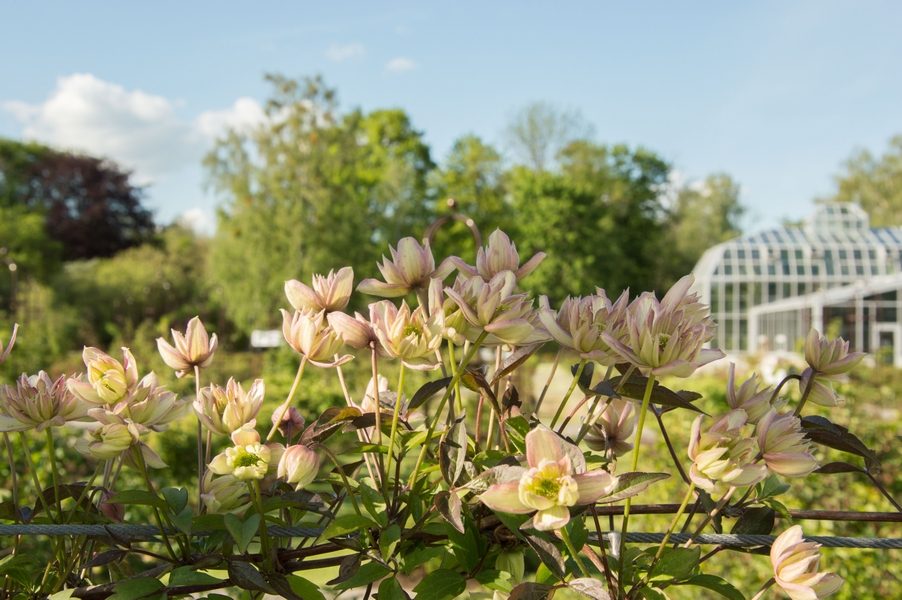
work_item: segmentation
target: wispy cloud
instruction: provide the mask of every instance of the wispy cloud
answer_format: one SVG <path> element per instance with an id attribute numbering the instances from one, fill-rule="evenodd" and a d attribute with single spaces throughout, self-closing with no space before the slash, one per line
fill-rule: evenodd
<path id="1" fill-rule="evenodd" d="M 334 62 L 342 62 L 354 59 L 359 58 L 365 55 L 366 51 L 365 47 L 359 43 L 350 43 L 348 44 L 333 44 L 327 49 L 325 54 L 328 59 Z"/>
<path id="2" fill-rule="evenodd" d="M 416 63 L 412 59 L 405 57 L 396 57 L 386 62 L 385 68 L 388 72 L 399 73 L 411 71 L 417 67 Z"/>

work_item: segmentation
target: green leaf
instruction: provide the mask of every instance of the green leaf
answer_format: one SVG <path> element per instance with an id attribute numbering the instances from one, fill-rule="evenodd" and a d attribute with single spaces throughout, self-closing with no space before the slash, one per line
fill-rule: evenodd
<path id="1" fill-rule="evenodd" d="M 379 527 L 378 523 L 364 516 L 355 513 L 340 516 L 331 521 L 322 534 L 323 539 L 329 539 L 340 536 L 366 528 Z"/>
<path id="2" fill-rule="evenodd" d="M 572 543 L 577 550 L 580 550 L 584 547 L 588 540 L 588 532 L 583 518 L 573 518 L 567 526 Z"/>
<path id="3" fill-rule="evenodd" d="M 384 497 L 378 492 L 364 483 L 359 482 L 356 490 L 366 510 L 381 527 L 385 527 L 388 523 L 388 519 Z"/>
<path id="4" fill-rule="evenodd" d="M 297 575 L 291 574 L 286 576 L 286 578 L 291 588 L 297 595 L 306 600 L 325 600 L 324 596 L 317 585 L 306 579 Z"/>
<path id="5" fill-rule="evenodd" d="M 235 542 L 240 553 L 244 553 L 258 530 L 260 523 L 260 515 L 255 513 L 243 521 L 234 514 L 228 514 L 224 515 L 224 521 L 225 525 Z"/>
<path id="6" fill-rule="evenodd" d="M 770 534 L 774 527 L 776 514 L 773 508 L 766 507 L 756 507 L 746 509 L 732 527 L 731 534 L 737 534 L 766 535 Z"/>
<path id="7" fill-rule="evenodd" d="M 197 570 L 191 566 L 182 566 L 173 570 L 170 574 L 168 586 L 181 586 L 214 584 L 223 582 L 224 580 L 214 577 L 206 573 Z"/>
<path id="8" fill-rule="evenodd" d="M 560 551 L 556 545 L 540 536 L 528 534 L 524 536 L 527 543 L 536 553 L 541 561 L 559 580 L 563 581 L 567 573 L 564 561 Z"/>
<path id="9" fill-rule="evenodd" d="M 510 573 L 492 569 L 487 569 L 480 572 L 473 578 L 488 589 L 495 591 L 500 591 L 508 594 L 512 589 Z"/>
<path id="10" fill-rule="evenodd" d="M 649 578 L 653 580 L 670 579 L 678 581 L 693 575 L 699 564 L 701 548 L 697 546 L 692 548 L 666 548 L 660 558 L 655 564 L 649 574 Z"/>
<path id="11" fill-rule="evenodd" d="M 169 506 L 172 514 L 179 514 L 187 506 L 188 498 L 188 491 L 184 488 L 175 488 L 170 487 L 161 489 L 161 494 Z"/>
<path id="12" fill-rule="evenodd" d="M 466 578 L 462 575 L 449 569 L 439 569 L 426 575 L 420 583 L 414 588 L 417 600 L 445 600 L 456 597 L 464 591 L 466 587 Z"/>
<path id="13" fill-rule="evenodd" d="M 781 495 L 790 489 L 790 485 L 785 483 L 775 474 L 771 474 L 762 482 L 758 484 L 758 491 L 757 498 L 762 499 Z"/>
<path id="14" fill-rule="evenodd" d="M 520 366 L 534 354 L 544 343 L 540 343 L 521 347 L 514 352 L 503 361 L 499 369 L 493 375 L 490 383 L 493 385 Z"/>
<path id="15" fill-rule="evenodd" d="M 398 579 L 394 577 L 389 577 L 382 581 L 376 594 L 377 600 L 410 600 L 409 596 L 403 589 L 398 581 Z"/>
<path id="16" fill-rule="evenodd" d="M 863 457 L 869 470 L 879 466 L 879 461 L 875 453 L 871 450 L 856 436 L 846 428 L 836 424 L 824 417 L 813 415 L 802 417 L 801 423 L 807 437 L 814 442 L 834 449 L 854 454 Z"/>
<path id="17" fill-rule="evenodd" d="M 247 562 L 234 560 L 229 562 L 228 567 L 228 573 L 230 578 L 237 586 L 250 591 L 261 591 L 272 594 L 277 594 L 277 592 L 269 583 L 253 564 Z"/>
<path id="18" fill-rule="evenodd" d="M 619 475 L 614 489 L 610 495 L 597 500 L 597 504 L 605 504 L 617 502 L 636 495 L 642 492 L 651 485 L 657 482 L 670 477 L 668 473 L 656 473 L 629 472 Z"/>
<path id="19" fill-rule="evenodd" d="M 138 577 L 136 578 L 124 579 L 117 582 L 114 587 L 114 594 L 108 597 L 108 600 L 135 600 L 158 596 L 165 587 L 164 584 L 157 579 L 150 577 Z"/>
<path id="20" fill-rule="evenodd" d="M 347 579 L 334 586 L 338 589 L 346 589 L 358 587 L 369 584 L 382 578 L 390 574 L 392 570 L 383 564 L 375 561 L 371 561 L 359 567 L 360 568 Z"/>
<path id="21" fill-rule="evenodd" d="M 114 504 L 139 505 L 153 506 L 164 510 L 167 506 L 166 502 L 160 497 L 145 490 L 126 490 L 118 492 L 106 502 Z"/>
<path id="22" fill-rule="evenodd" d="M 381 531 L 379 537 L 379 546 L 381 554 L 386 560 L 390 557 L 401 536 L 401 529 L 395 522 L 387 528 Z"/>
<path id="23" fill-rule="evenodd" d="M 699 394 L 691 392 L 676 392 L 655 382 L 651 394 L 650 403 L 669 408 L 684 408 L 698 413 L 707 414 L 696 406 L 690 401 L 700 398 Z M 620 381 L 622 377 L 614 377 L 610 383 L 615 389 L 619 389 L 622 396 L 638 400 L 643 398 L 648 379 L 635 373 L 621 386 Z"/>
<path id="24" fill-rule="evenodd" d="M 831 474 L 855 472 L 860 473 L 866 473 L 866 471 L 860 467 L 845 462 L 835 461 L 823 465 L 813 472 L 820 474 Z"/>
<path id="25" fill-rule="evenodd" d="M 185 534 L 191 534 L 192 529 L 194 514 L 191 508 L 186 506 L 176 515 L 171 518 L 172 524 Z"/>
<path id="26" fill-rule="evenodd" d="M 457 493 L 445 491 L 441 491 L 436 494 L 434 498 L 434 505 L 437 511 L 444 517 L 446 521 L 460 533 L 464 533 L 464 525 L 462 515 L 462 504 L 460 498 Z"/>
<path id="27" fill-rule="evenodd" d="M 713 591 L 730 600 L 745 600 L 745 595 L 730 583 L 722 578 L 714 575 L 706 574 L 701 574 L 690 577 L 682 585 L 690 585 L 705 588 Z"/>

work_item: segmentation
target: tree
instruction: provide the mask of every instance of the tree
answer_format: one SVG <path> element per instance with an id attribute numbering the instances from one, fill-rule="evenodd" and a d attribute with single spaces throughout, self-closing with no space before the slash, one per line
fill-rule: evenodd
<path id="1" fill-rule="evenodd" d="M 211 252 L 211 277 L 214 290 L 223 297 L 229 317 L 243 331 L 275 324 L 286 278 L 309 278 L 312 273 L 326 271 L 338 264 L 352 265 L 360 277 L 375 271 L 375 264 L 386 245 L 404 235 L 421 235 L 431 211 L 423 201 L 427 193 L 426 174 L 434 167 L 427 147 L 403 110 L 339 113 L 335 93 L 318 78 L 298 81 L 279 76 L 267 77 L 274 89 L 266 107 L 266 121 L 251 132 L 232 131 L 218 143 L 205 161 L 212 184 L 225 198 Z"/>
<path id="2" fill-rule="evenodd" d="M 587 139 L 591 137 L 593 128 L 583 117 L 579 111 L 571 110 L 563 110 L 544 102 L 537 102 L 528 105 L 516 113 L 505 132 L 507 144 L 519 163 L 530 167 L 538 171 L 546 170 L 562 148 L 574 139 Z"/>
<path id="3" fill-rule="evenodd" d="M 598 285 L 614 295 L 627 288 L 650 289 L 655 282 L 660 249 L 658 238 L 664 224 L 661 191 L 669 173 L 669 164 L 653 153 L 643 149 L 631 149 L 623 145 L 605 146 L 586 141 L 575 141 L 559 153 L 560 173 L 537 171 L 521 167 L 514 168 L 508 176 L 509 190 L 517 219 L 518 241 L 527 255 L 538 250 L 546 250 L 550 256 L 526 282 L 529 287 L 543 290 L 557 302 L 569 294 L 590 294 Z"/>
<path id="4" fill-rule="evenodd" d="M 58 151 L 39 144 L 0 139 L 0 205 L 8 209 L 19 208 L 39 212 L 44 216 L 47 236 L 61 245 L 63 260 L 111 256 L 120 250 L 141 244 L 153 235 L 154 225 L 151 212 L 142 206 L 143 190 L 130 182 L 130 174 L 109 161 L 85 155 Z"/>
<path id="5" fill-rule="evenodd" d="M 858 204 L 869 213 L 871 226 L 885 226 L 902 225 L 902 135 L 897 135 L 890 139 L 886 150 L 879 158 L 867 150 L 858 150 L 844 163 L 842 172 L 834 178 L 837 188 L 836 192 L 831 196 L 818 199 L 819 202 L 852 202 Z"/>
<path id="6" fill-rule="evenodd" d="M 704 252 L 711 247 L 741 234 L 741 220 L 745 213 L 745 208 L 740 201 L 740 185 L 727 174 L 720 173 L 709 176 L 698 185 L 685 186 L 678 190 L 668 219 L 669 223 L 665 230 L 664 243 L 668 251 L 661 254 L 661 265 L 663 269 L 661 275 L 662 285 L 669 286 L 677 278 L 691 271 Z"/>

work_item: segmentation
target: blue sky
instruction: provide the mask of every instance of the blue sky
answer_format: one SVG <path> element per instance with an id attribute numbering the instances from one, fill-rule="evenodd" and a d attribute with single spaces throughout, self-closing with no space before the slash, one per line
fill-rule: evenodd
<path id="1" fill-rule="evenodd" d="M 226 124 L 253 123 L 268 92 L 262 73 L 321 74 L 337 89 L 343 107 L 404 107 L 441 161 L 456 136 L 472 132 L 500 145 L 504 126 L 516 109 L 538 99 L 580 111 L 594 124 L 598 141 L 641 144 L 661 153 L 688 182 L 716 171 L 727 171 L 742 184 L 750 230 L 773 225 L 783 217 L 800 218 L 810 211 L 812 198 L 832 191 L 832 176 L 855 147 L 881 152 L 890 136 L 902 131 L 902 2 L 543 2 L 368 2 L 296 3 L 178 2 L 119 3 L 86 1 L 7 3 L 0 7 L 0 135 L 30 138 L 107 155 L 136 170 L 143 181 L 152 182 L 148 200 L 163 223 L 187 211 L 196 220 L 209 222 L 216 199 L 202 190 L 203 174 L 198 162 L 209 142 Z"/>

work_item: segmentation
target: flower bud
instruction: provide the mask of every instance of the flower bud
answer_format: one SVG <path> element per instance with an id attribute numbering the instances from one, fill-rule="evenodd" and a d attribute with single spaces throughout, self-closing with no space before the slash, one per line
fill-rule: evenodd
<path id="1" fill-rule="evenodd" d="M 278 426 L 278 430 L 285 440 L 289 441 L 304 428 L 305 420 L 298 409 L 292 406 L 282 412 L 281 419 Z M 274 425 L 276 421 L 279 417 L 279 410 L 272 414 L 271 420 Z"/>
<path id="2" fill-rule="evenodd" d="M 295 310 L 314 313 L 322 311 L 327 313 L 343 310 L 348 304 L 353 288 L 353 271 L 351 267 L 343 267 L 337 273 L 332 270 L 325 276 L 315 273 L 312 278 L 312 288 L 296 280 L 290 280 L 285 282 L 285 293 L 290 303 Z"/>
<path id="3" fill-rule="evenodd" d="M 88 439 L 81 439 L 76 442 L 76 449 L 82 454 L 103 460 L 117 457 L 139 440 L 138 432 L 124 423 L 107 423 L 91 432 Z"/>
<path id="4" fill-rule="evenodd" d="M 841 577 L 829 572 L 818 572 L 820 556 L 820 544 L 804 541 L 801 527 L 796 525 L 789 528 L 774 540 L 769 553 L 774 572 L 774 580 L 792 600 L 817 600 L 833 594 L 841 587 L 844 581 Z"/>
<path id="5" fill-rule="evenodd" d="M 157 338 L 158 351 L 166 364 L 171 368 L 175 370 L 178 377 L 182 377 L 190 373 L 195 366 L 203 368 L 210 364 L 218 344 L 218 340 L 216 334 L 209 336 L 199 317 L 195 316 L 188 323 L 185 334 L 171 329 L 174 346 L 169 344 L 163 337 Z"/>
<path id="6" fill-rule="evenodd" d="M 100 498 L 98 504 L 98 509 L 105 517 L 111 521 L 119 523 L 124 520 L 125 508 L 122 504 L 109 502 L 109 499 L 115 495 L 110 490 L 103 490 L 100 495 Z"/>
<path id="7" fill-rule="evenodd" d="M 316 452 L 303 445 L 294 445 L 286 448 L 278 464 L 277 476 L 293 486 L 297 491 L 310 484 L 316 477 L 319 467 L 319 458 Z"/>
<path id="8" fill-rule="evenodd" d="M 208 513 L 214 514 L 233 513 L 237 514 L 242 513 L 250 507 L 251 503 L 247 486 L 244 482 L 231 475 L 226 475 L 215 477 L 211 471 L 207 471 L 205 478 L 201 499 Z"/>

